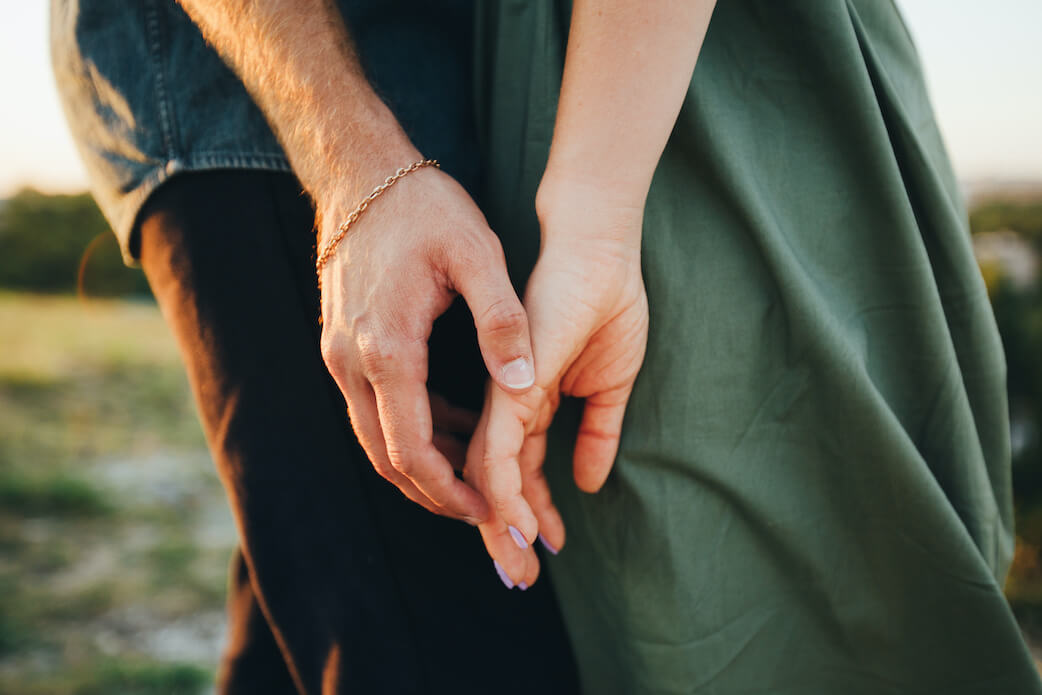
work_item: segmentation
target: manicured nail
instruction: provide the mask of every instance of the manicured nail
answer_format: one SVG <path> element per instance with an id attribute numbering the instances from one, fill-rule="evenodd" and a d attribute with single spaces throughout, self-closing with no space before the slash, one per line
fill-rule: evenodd
<path id="1" fill-rule="evenodd" d="M 516 389 L 524 389 L 533 385 L 535 380 L 535 374 L 531 361 L 526 358 L 518 358 L 502 366 L 500 374 L 501 382 L 508 387 Z"/>
<path id="2" fill-rule="evenodd" d="M 494 566 L 497 573 L 499 577 L 505 586 L 510 589 L 514 588 L 514 583 L 509 576 L 498 562 L 494 560 Z"/>
<path id="3" fill-rule="evenodd" d="M 523 590 L 521 591 L 527 590 L 528 586 L 527 583 L 526 583 L 522 581 L 517 585 L 519 589 Z"/>
<path id="4" fill-rule="evenodd" d="M 555 548 L 541 533 L 538 535 L 538 539 L 545 549 L 553 555 L 557 555 L 559 551 L 557 548 Z"/>
<path id="5" fill-rule="evenodd" d="M 508 530 L 512 538 L 519 548 L 523 550 L 528 548 L 528 544 L 525 538 L 518 529 L 513 526 L 508 526 Z"/>

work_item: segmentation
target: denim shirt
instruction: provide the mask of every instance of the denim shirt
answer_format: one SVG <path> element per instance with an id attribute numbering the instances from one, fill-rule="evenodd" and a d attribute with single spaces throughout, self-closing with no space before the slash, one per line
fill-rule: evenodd
<path id="1" fill-rule="evenodd" d="M 68 123 L 90 177 L 93 194 L 118 237 L 126 262 L 133 263 L 138 252 L 135 234 L 138 213 L 150 194 L 168 178 L 185 172 L 227 168 L 290 171 L 290 164 L 263 116 L 233 72 L 223 62 L 175 0 L 51 0 L 51 52 L 56 81 Z M 472 106 L 473 3 L 468 0 L 340 0 L 339 4 L 369 78 L 423 154 L 440 160 L 444 169 L 470 188 L 478 177 Z"/>

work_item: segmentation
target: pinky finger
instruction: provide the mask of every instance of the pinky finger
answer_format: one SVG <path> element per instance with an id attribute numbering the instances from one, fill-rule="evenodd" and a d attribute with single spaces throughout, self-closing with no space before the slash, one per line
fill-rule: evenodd
<path id="1" fill-rule="evenodd" d="M 559 512 L 553 503 L 549 486 L 543 469 L 546 447 L 546 434 L 544 432 L 527 437 L 520 453 L 520 464 L 522 479 L 522 493 L 532 510 L 538 522 L 539 538 L 548 551 L 556 555 L 565 544 L 565 527 Z"/>
<path id="2" fill-rule="evenodd" d="M 597 394 L 587 398 L 574 451 L 574 475 L 577 486 L 582 490 L 589 493 L 597 492 L 604 483 L 613 465 L 618 450 L 626 405 L 632 389 L 632 384 L 619 389 Z"/>

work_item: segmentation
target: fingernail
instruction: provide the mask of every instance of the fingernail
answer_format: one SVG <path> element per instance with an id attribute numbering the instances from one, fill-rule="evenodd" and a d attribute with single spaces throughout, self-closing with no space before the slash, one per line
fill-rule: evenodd
<path id="1" fill-rule="evenodd" d="M 523 550 L 528 548 L 528 544 L 525 538 L 518 529 L 512 526 L 508 526 L 509 533 L 519 548 Z"/>
<path id="2" fill-rule="evenodd" d="M 517 585 L 519 589 L 523 590 L 521 591 L 527 590 L 528 586 L 527 583 L 526 583 L 522 581 Z"/>
<path id="3" fill-rule="evenodd" d="M 502 383 L 510 388 L 519 389 L 527 388 L 533 385 L 535 380 L 534 370 L 530 360 L 526 358 L 518 358 L 502 366 L 500 374 L 500 378 Z"/>
<path id="4" fill-rule="evenodd" d="M 494 560 L 494 566 L 497 573 L 500 579 L 507 588 L 510 589 L 514 588 L 514 583 L 509 576 L 498 562 Z"/>
<path id="5" fill-rule="evenodd" d="M 481 522 L 477 519 L 472 517 L 466 516 L 461 517 L 463 521 L 475 527 L 479 526 Z"/>
<path id="6" fill-rule="evenodd" d="M 555 548 L 541 533 L 538 535 L 538 539 L 544 548 L 553 555 L 557 555 L 559 551 L 557 548 Z"/>

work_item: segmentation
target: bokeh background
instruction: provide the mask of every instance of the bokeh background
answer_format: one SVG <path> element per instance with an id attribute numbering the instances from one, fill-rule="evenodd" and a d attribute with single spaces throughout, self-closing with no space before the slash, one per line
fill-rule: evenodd
<path id="1" fill-rule="evenodd" d="M 46 43 L 46 3 L 0 0 L 0 284 L 0 694 L 202 693 L 210 690 L 224 628 L 225 571 L 236 535 L 200 431 L 176 349 L 140 272 L 122 266 L 116 243 L 91 198 L 55 96 Z M 1039 264 L 1042 247 L 1042 55 L 1036 37 L 1042 22 L 1042 0 L 898 0 L 921 52 L 935 108 L 969 206 L 974 245 L 1002 332 L 1008 365 L 1018 533 L 1015 562 L 1005 591 L 1031 645 L 1042 645 L 1042 287 Z"/>

